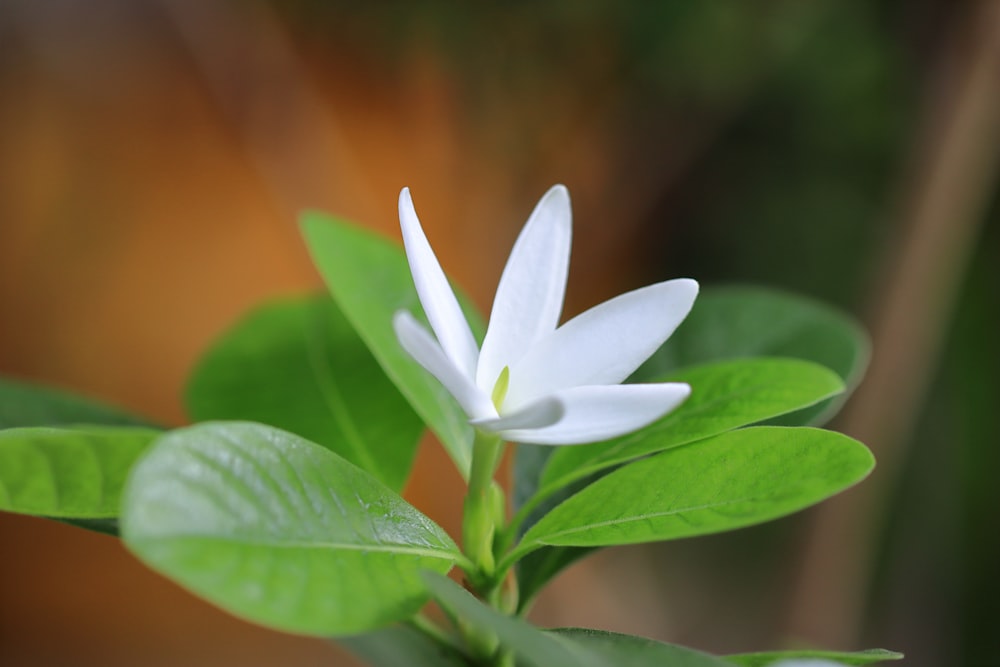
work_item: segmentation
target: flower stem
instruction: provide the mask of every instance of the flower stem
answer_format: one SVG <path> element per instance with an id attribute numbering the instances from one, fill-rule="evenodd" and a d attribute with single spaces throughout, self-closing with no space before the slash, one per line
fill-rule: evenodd
<path id="1" fill-rule="evenodd" d="M 495 561 L 493 553 L 493 540 L 497 527 L 498 519 L 502 523 L 502 516 L 498 517 L 497 492 L 494 487 L 493 476 L 503 450 L 503 443 L 499 436 L 483 432 L 476 429 L 468 490 L 463 509 L 462 538 L 463 550 L 476 568 L 476 572 L 472 573 L 472 583 L 478 587 L 491 580 L 495 571 Z"/>

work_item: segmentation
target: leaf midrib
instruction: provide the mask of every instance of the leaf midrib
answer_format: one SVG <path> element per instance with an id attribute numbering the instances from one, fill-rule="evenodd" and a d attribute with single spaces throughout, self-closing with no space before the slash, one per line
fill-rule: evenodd
<path id="1" fill-rule="evenodd" d="M 577 466 L 560 477 L 546 480 L 543 472 L 542 487 L 537 493 L 552 492 L 588 475 L 619 463 L 646 455 L 654 454 L 702 440 L 717 436 L 740 427 L 755 423 L 761 419 L 770 419 L 812 406 L 843 391 L 842 387 L 831 389 L 824 395 L 804 405 L 768 415 L 755 421 L 740 420 L 741 423 L 736 426 L 710 432 L 706 435 L 688 433 L 679 437 L 676 441 L 652 451 L 622 457 L 622 453 L 638 442 L 642 442 L 641 431 L 623 437 L 621 441 L 610 448 L 598 452 L 590 459 L 575 462 Z M 686 421 L 703 417 L 705 413 L 711 414 L 718 405 L 732 402 L 742 397 L 756 393 L 762 387 L 768 387 L 769 383 L 761 382 L 715 398 L 700 404 L 683 414 L 674 413 L 668 417 L 670 423 L 680 422 L 681 426 Z"/>
<path id="2" fill-rule="evenodd" d="M 356 551 L 420 556 L 457 562 L 459 558 L 457 552 L 398 545 L 362 545 L 338 542 L 323 542 L 292 540 L 272 541 L 268 540 L 238 539 L 198 534 L 171 534 L 163 536 L 132 537 L 128 540 L 134 544 L 141 542 L 149 543 L 162 542 L 192 541 L 216 543 L 222 543 L 235 546 L 279 549 Z"/>
<path id="3" fill-rule="evenodd" d="M 314 327 L 310 326 L 314 321 L 306 321 L 303 326 L 303 333 L 307 354 L 307 361 L 317 386 L 334 420 L 340 425 L 340 429 L 361 466 L 385 480 L 385 472 L 377 463 L 366 446 L 354 420 L 344 401 L 336 381 L 329 372 L 329 365 L 323 362 L 327 360 L 322 344 L 316 339 Z"/>
<path id="4" fill-rule="evenodd" d="M 721 508 L 726 506 L 750 502 L 757 503 L 764 501 L 777 502 L 766 496 L 756 496 L 752 497 L 732 499 L 724 501 L 686 507 L 668 511 L 647 513 L 639 515 L 632 515 L 626 518 L 621 517 L 548 533 L 544 537 L 549 540 L 555 538 L 610 526 L 619 526 L 642 521 L 667 517 L 697 511 Z M 553 544 L 536 537 L 529 542 L 525 540 L 524 545 L 532 548 L 536 545 L 557 546 L 580 546 L 576 545 Z M 767 516 L 755 515 L 761 521 L 766 520 Z M 801 495 L 794 498 L 801 499 Z"/>
<path id="5" fill-rule="evenodd" d="M 669 426 L 679 422 L 682 427 L 686 421 L 703 419 L 706 413 L 710 415 L 719 404 L 726 404 L 749 394 L 754 394 L 762 387 L 770 386 L 769 382 L 759 382 L 711 399 L 692 408 L 685 413 L 675 412 L 664 418 L 664 423 L 660 425 L 668 441 L 649 451 L 622 456 L 622 452 L 643 440 L 638 432 L 620 437 L 613 447 L 593 453 L 590 457 L 571 462 L 572 466 L 566 465 L 556 452 L 546 463 L 539 478 L 537 488 L 518 510 L 513 523 L 518 524 L 525 519 L 543 502 L 562 489 L 577 481 L 616 465 L 642 457 L 658 454 L 722 435 L 733 430 L 809 407 L 845 391 L 842 381 L 831 369 L 826 369 L 839 383 L 829 388 L 824 395 L 798 407 L 779 411 L 770 410 L 767 415 L 754 420 L 740 419 L 736 424 L 721 428 L 716 427 L 707 432 L 675 431 L 671 437 L 668 433 Z M 689 381 L 680 371 L 658 376 L 658 381 Z M 823 368 L 818 364 L 804 360 L 785 358 L 772 358 L 783 363 L 803 364 Z M 797 383 L 797 390 L 801 391 L 802 385 L 819 386 L 815 377 L 808 382 Z M 724 361 L 694 367 L 699 368 L 728 363 Z M 563 471 L 553 467 L 553 462 L 562 463 Z M 557 470 L 558 476 L 551 474 L 553 469 Z"/>

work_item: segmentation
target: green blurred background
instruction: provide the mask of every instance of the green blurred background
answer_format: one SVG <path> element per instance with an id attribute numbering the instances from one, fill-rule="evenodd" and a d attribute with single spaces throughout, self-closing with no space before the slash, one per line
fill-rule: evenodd
<path id="1" fill-rule="evenodd" d="M 872 333 L 874 355 L 870 373 L 834 426 L 869 443 L 881 465 L 863 486 L 801 516 L 737 534 L 603 553 L 565 574 L 537 607 L 537 622 L 629 631 L 716 651 L 811 645 L 850 649 L 878 646 L 906 651 L 908 665 L 1000 665 L 1000 489 L 993 479 L 1000 468 L 1000 351 L 1000 215 L 995 194 L 1000 153 L 1000 4 L 994 0 L 554 2 L 111 0 L 4 0 L 0 5 L 0 373 L 84 391 L 172 423 L 183 422 L 180 391 L 198 352 L 244 310 L 266 297 L 319 285 L 296 232 L 296 213 L 319 207 L 395 234 L 395 196 L 408 184 L 442 261 L 482 306 L 488 304 L 508 248 L 535 200 L 555 181 L 568 184 L 575 204 L 575 240 L 567 314 L 647 281 L 684 275 L 711 283 L 752 281 L 812 296 L 856 313 Z M 329 644 L 278 635 L 232 620 L 141 568 L 113 540 L 38 520 L 0 515 L 0 665 L 353 665 Z M 458 479 L 438 447 L 427 442 L 407 496 L 454 532 L 457 527 Z"/>

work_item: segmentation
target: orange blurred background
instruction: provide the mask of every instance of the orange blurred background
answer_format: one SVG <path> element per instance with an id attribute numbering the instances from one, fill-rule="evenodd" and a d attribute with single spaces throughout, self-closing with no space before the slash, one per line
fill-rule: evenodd
<path id="1" fill-rule="evenodd" d="M 305 208 L 325 209 L 396 235 L 395 201 L 401 186 L 409 184 L 443 263 L 485 305 L 514 236 L 542 190 L 558 177 L 575 189 L 579 225 L 601 223 L 585 207 L 603 185 L 597 156 L 585 155 L 594 136 L 565 147 L 554 137 L 530 144 L 540 163 L 532 176 L 487 159 L 500 137 L 462 117 L 456 91 L 432 53 L 416 39 L 393 64 L 355 45 L 316 44 L 315 36 L 303 38 L 266 6 L 184 3 L 106 3 L 100 8 L 23 2 L 4 5 L 2 117 L 4 144 L 0 182 L 0 299 L 3 372 L 99 396 L 169 424 L 183 424 L 182 391 L 187 374 L 206 345 L 248 308 L 271 296 L 306 291 L 321 286 L 297 232 L 296 213 Z M 42 521 L 0 515 L 4 565 L 0 573 L 0 654 L 3 664 L 329 664 L 335 649 L 322 643 L 282 636 L 245 625 L 186 595 L 139 565 L 115 541 Z M 438 447 L 425 446 L 409 497 L 456 534 L 461 482 Z M 574 260 L 594 268 L 574 278 L 590 285 L 593 300 L 616 290 L 617 275 L 597 236 L 580 234 Z"/>

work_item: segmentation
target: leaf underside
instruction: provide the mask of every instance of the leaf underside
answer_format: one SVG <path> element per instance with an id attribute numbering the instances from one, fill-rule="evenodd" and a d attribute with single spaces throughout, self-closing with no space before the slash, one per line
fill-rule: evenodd
<path id="1" fill-rule="evenodd" d="M 310 212 L 303 216 L 301 226 L 312 257 L 336 302 L 394 384 L 438 437 L 463 476 L 469 476 L 473 431 L 463 410 L 443 386 L 412 359 L 398 343 L 391 322 L 395 312 L 406 309 L 419 320 L 426 322 L 412 279 L 406 257 L 401 246 L 370 232 L 320 213 Z M 484 327 L 470 302 L 456 291 L 474 333 L 481 342 Z"/>
<path id="2" fill-rule="evenodd" d="M 0 430 L 0 510 L 55 519 L 100 532 L 115 534 L 121 493 L 132 465 L 159 435 L 159 431 L 143 427 L 88 426 L 84 427 L 29 427 Z"/>
<path id="3" fill-rule="evenodd" d="M 201 359 L 187 386 L 186 401 L 193 420 L 247 420 L 270 424 L 328 448 L 377 477 L 394 490 L 400 490 L 407 479 L 424 425 L 392 384 L 360 338 L 327 294 L 273 301 L 255 309 L 221 337 Z"/>

